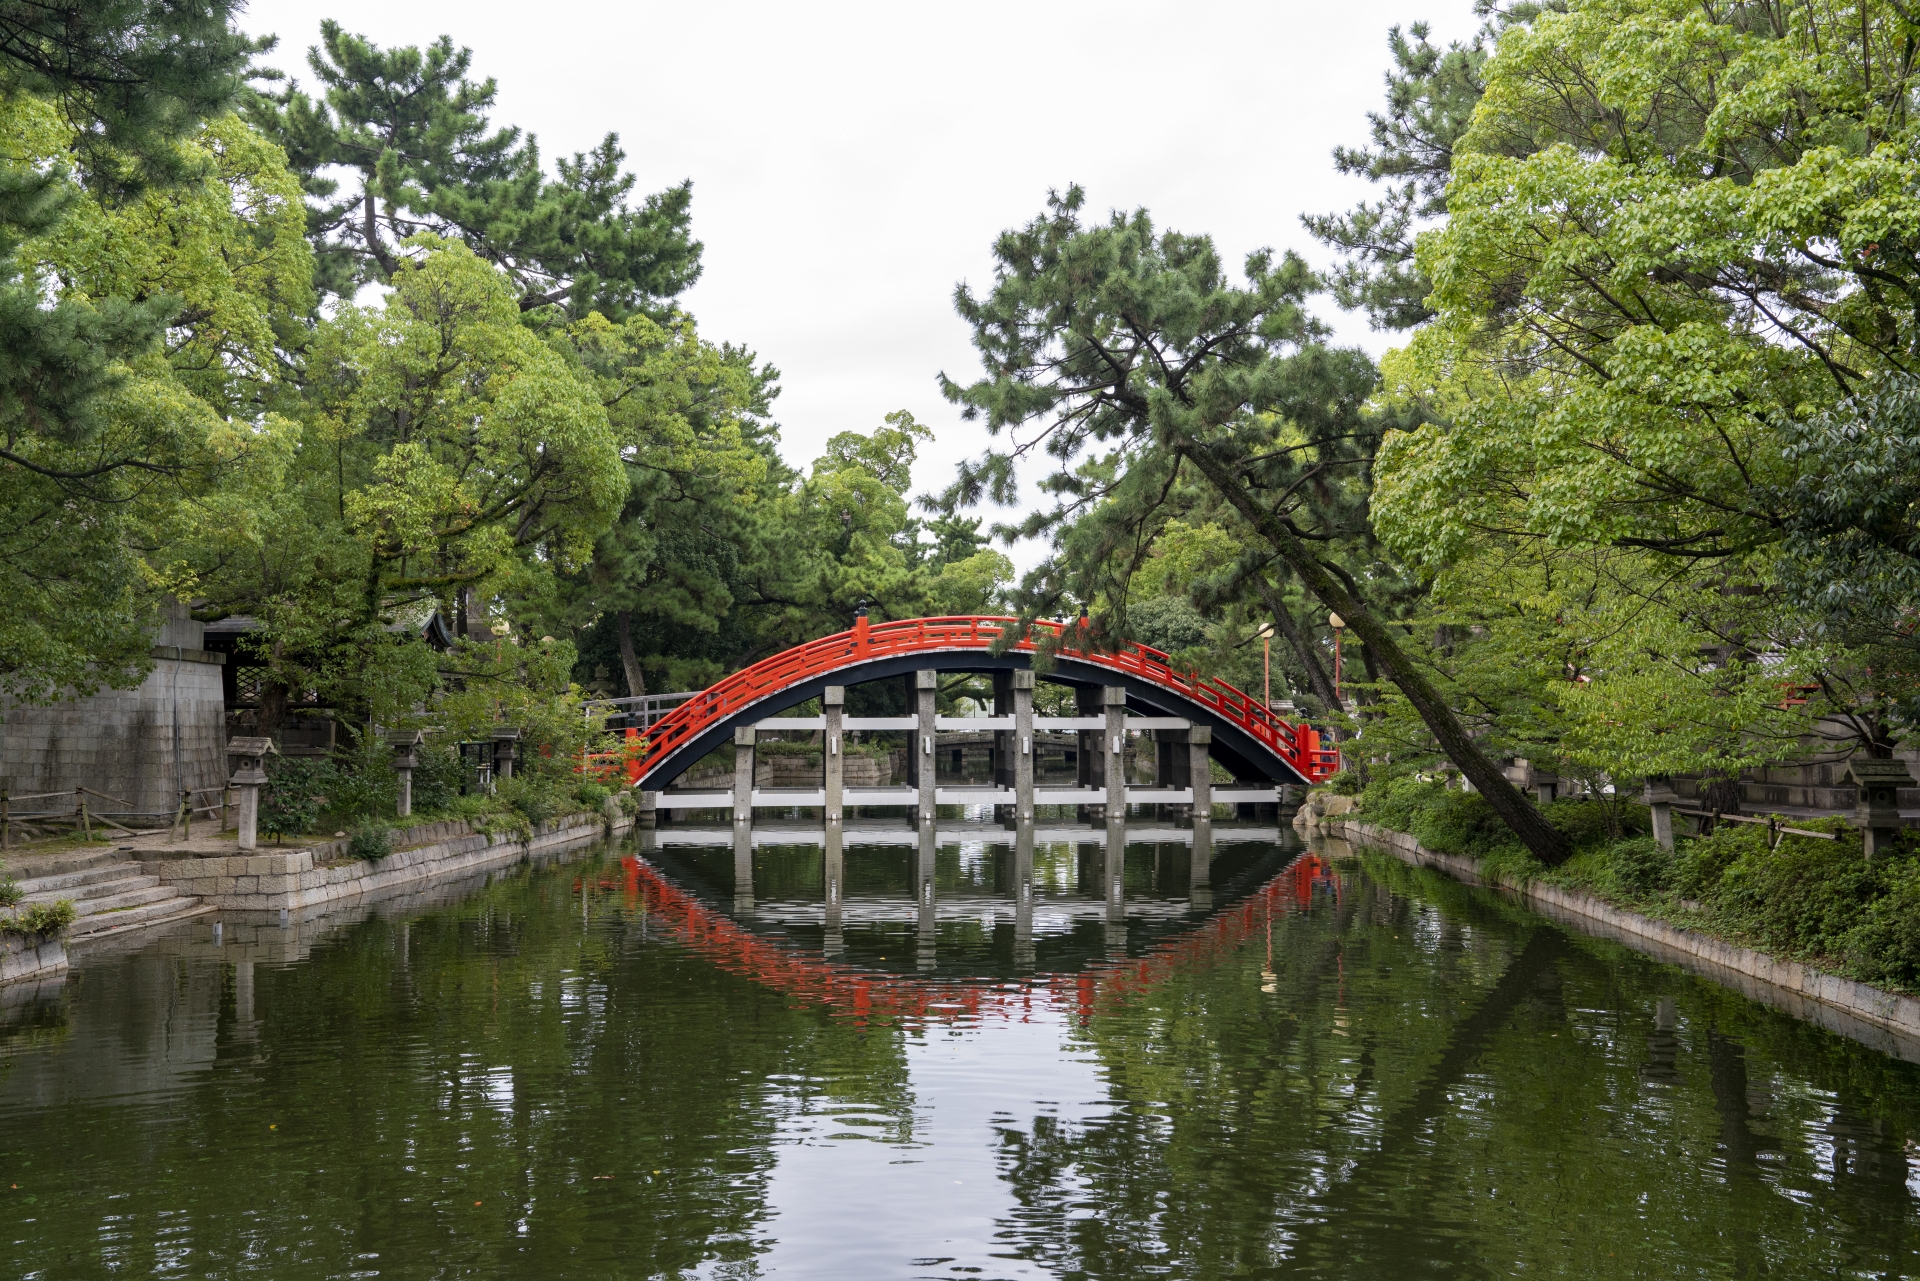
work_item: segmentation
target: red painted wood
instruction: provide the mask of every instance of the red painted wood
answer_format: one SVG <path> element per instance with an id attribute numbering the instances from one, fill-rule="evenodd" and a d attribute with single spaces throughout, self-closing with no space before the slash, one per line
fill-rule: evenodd
<path id="1" fill-rule="evenodd" d="M 853 629 L 800 645 L 730 675 L 672 711 L 651 728 L 634 777 L 642 777 L 667 755 L 714 724 L 795 684 L 877 659 L 906 654 L 988 650 L 1019 620 L 994 616 L 959 616 L 912 619 L 872 624 L 862 615 Z M 1162 651 L 1131 643 L 1120 651 L 1104 653 L 1066 649 L 1075 659 L 1132 676 L 1183 695 L 1229 721 L 1272 750 L 1312 783 L 1321 781 L 1338 770 L 1338 752 L 1321 747 L 1319 734 L 1308 726 L 1289 724 L 1229 683 L 1174 669 Z M 1068 625 L 1044 620 L 1033 624 L 1033 631 L 1063 636 Z M 1015 642 L 1013 649 L 1031 652 L 1035 647 L 1030 635 Z"/>

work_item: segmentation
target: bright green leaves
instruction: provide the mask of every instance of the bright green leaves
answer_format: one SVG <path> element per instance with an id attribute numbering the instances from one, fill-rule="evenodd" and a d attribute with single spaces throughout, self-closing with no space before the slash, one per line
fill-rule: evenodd
<path id="1" fill-rule="evenodd" d="M 412 246 L 422 253 L 395 273 L 390 294 L 377 310 L 344 309 L 316 344 L 317 408 L 337 439 L 339 500 L 348 526 L 399 581 L 443 588 L 505 574 L 521 554 L 563 568 L 588 556 L 592 542 L 614 520 L 628 491 L 618 443 L 601 401 L 568 361 L 521 324 L 511 288 L 501 275 L 461 245 L 422 240 Z"/>

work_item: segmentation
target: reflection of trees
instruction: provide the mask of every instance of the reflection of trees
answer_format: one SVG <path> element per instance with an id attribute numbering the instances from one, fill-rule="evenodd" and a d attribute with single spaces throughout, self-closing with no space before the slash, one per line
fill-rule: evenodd
<path id="1" fill-rule="evenodd" d="M 291 969 L 255 968 L 254 1025 L 238 1027 L 232 997 L 186 1016 L 218 1021 L 218 1060 L 172 1099 L 24 1111 L 9 1118 L 7 1150 L 25 1157 L 41 1201 L 20 1267 L 99 1269 L 107 1252 L 142 1275 L 184 1252 L 196 1274 L 340 1275 L 371 1266 L 388 1275 L 664 1275 L 756 1253 L 776 1124 L 792 1111 L 857 1104 L 903 1120 L 910 1112 L 898 1034 L 827 1021 L 649 934 L 654 924 L 626 905 L 617 884 L 536 874 L 499 884 L 461 906 L 406 923 L 363 921 Z M 92 1047 L 76 1043 L 62 1050 L 80 1062 Z"/>
<path id="2" fill-rule="evenodd" d="M 1690 1268 L 1728 1275 L 1912 1274 L 1920 1217 L 1907 1186 L 1907 1148 L 1920 1120 L 1920 1073 L 1599 941 L 1571 938 L 1496 899 L 1391 861 L 1348 864 L 1340 902 L 1273 919 L 1273 993 L 1261 993 L 1264 941 L 1250 938 L 1234 961 L 1185 974 L 1097 1009 L 1085 1032 L 1112 1081 L 1111 1112 L 1078 1124 L 1043 1115 L 1000 1131 L 1002 1171 L 1017 1204 L 1002 1226 L 1007 1247 L 1059 1274 L 1225 1276 L 1289 1268 L 1359 1276 L 1560 1274 L 1667 1275 Z"/>

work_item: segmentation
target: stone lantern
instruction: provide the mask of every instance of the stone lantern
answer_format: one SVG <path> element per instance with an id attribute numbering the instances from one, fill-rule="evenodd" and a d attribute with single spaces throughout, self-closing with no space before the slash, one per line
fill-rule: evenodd
<path id="1" fill-rule="evenodd" d="M 424 732 L 416 729 L 390 731 L 386 736 L 393 753 L 393 765 L 397 778 L 396 817 L 408 817 L 411 813 L 411 774 L 418 764 L 418 751 L 424 740 Z"/>
<path id="2" fill-rule="evenodd" d="M 270 737 L 234 737 L 227 745 L 227 755 L 237 763 L 228 783 L 238 789 L 238 848 L 250 851 L 257 847 L 260 788 L 268 781 L 263 766 L 264 756 L 278 752 Z"/>
<path id="3" fill-rule="evenodd" d="M 1896 759 L 1856 757 L 1849 762 L 1848 773 L 1859 786 L 1859 798 L 1854 818 L 1855 825 L 1861 829 L 1866 859 L 1872 860 L 1883 846 L 1889 845 L 1902 824 L 1897 802 L 1898 788 L 1914 785 L 1914 780 L 1905 761 Z"/>
<path id="4" fill-rule="evenodd" d="M 1646 778 L 1642 800 L 1650 809 L 1652 833 L 1659 848 L 1671 851 L 1674 847 L 1672 809 L 1682 798 L 1673 790 L 1671 777 L 1666 775 L 1653 775 Z"/>
<path id="5" fill-rule="evenodd" d="M 517 751 L 517 742 L 522 732 L 519 728 L 501 726 L 493 729 L 491 735 L 495 775 L 500 778 L 512 778 Z"/>

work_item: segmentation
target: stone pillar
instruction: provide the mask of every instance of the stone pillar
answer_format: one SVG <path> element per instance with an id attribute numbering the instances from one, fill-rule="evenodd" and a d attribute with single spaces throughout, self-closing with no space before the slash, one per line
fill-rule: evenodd
<path id="1" fill-rule="evenodd" d="M 930 972 L 935 968 L 936 920 L 935 872 L 936 856 L 936 839 L 935 826 L 929 818 L 920 825 L 915 878 L 918 919 L 917 965 L 922 972 Z M 931 759 L 927 764 L 930 772 Z"/>
<path id="2" fill-rule="evenodd" d="M 828 824 L 825 833 L 823 858 L 824 874 L 823 952 L 828 959 L 838 959 L 845 951 L 842 921 L 842 885 L 844 876 L 843 829 L 836 820 Z"/>
<path id="3" fill-rule="evenodd" d="M 1681 800 L 1671 786 L 1671 777 L 1664 775 L 1657 775 L 1647 778 L 1643 793 L 1643 802 L 1649 806 L 1651 814 L 1652 833 L 1659 847 L 1670 851 L 1674 849 L 1672 807 Z"/>
<path id="4" fill-rule="evenodd" d="M 636 821 L 638 827 L 645 830 L 653 830 L 657 828 L 659 814 L 658 803 L 659 792 L 652 790 L 642 790 L 639 794 L 639 809 Z"/>
<path id="5" fill-rule="evenodd" d="M 1210 821 L 1195 821 L 1190 859 L 1190 910 L 1196 914 L 1210 911 L 1213 903 L 1211 889 L 1211 863 L 1213 855 L 1213 840 Z"/>
<path id="6" fill-rule="evenodd" d="M 844 820 L 844 716 L 845 688 L 837 686 L 827 686 L 823 692 L 822 703 L 825 725 L 823 736 L 825 748 L 823 775 L 824 800 L 823 821 L 831 831 Z"/>
<path id="7" fill-rule="evenodd" d="M 755 771 L 755 747 L 758 732 L 752 727 L 736 727 L 734 732 L 735 758 L 733 793 L 733 816 L 736 823 L 750 823 L 752 815 L 752 795 Z"/>
<path id="8" fill-rule="evenodd" d="M 733 891 L 735 915 L 741 917 L 750 916 L 754 909 L 752 844 L 752 824 L 745 822 L 735 822 L 732 833 L 732 844 L 734 859 L 734 884 Z"/>
<path id="9" fill-rule="evenodd" d="M 935 717 L 939 672 L 931 670 L 918 670 L 914 675 L 915 709 L 917 729 L 912 747 L 913 758 L 917 763 L 917 792 L 916 807 L 918 820 L 923 826 L 933 824 L 935 817 L 936 740 Z"/>
<path id="10" fill-rule="evenodd" d="M 1189 784 L 1193 792 L 1192 817 L 1197 822 L 1210 822 L 1213 812 L 1211 768 L 1211 727 L 1195 726 L 1187 731 L 1188 768 Z"/>
<path id="11" fill-rule="evenodd" d="M 227 745 L 227 756 L 237 762 L 229 783 L 237 792 L 238 848 L 245 850 L 257 849 L 259 803 L 259 789 L 268 781 L 263 766 L 264 757 L 277 751 L 270 737 L 234 737 Z"/>
<path id="12" fill-rule="evenodd" d="M 1848 762 L 1848 774 L 1859 787 L 1859 797 L 1853 821 L 1862 833 L 1865 857 L 1870 861 L 1886 850 L 1903 824 L 1897 805 L 1897 789 L 1914 785 L 1914 780 L 1906 763 L 1900 759 L 1856 757 Z"/>
<path id="13" fill-rule="evenodd" d="M 1555 799 L 1560 781 L 1556 775 L 1535 769 L 1531 774 L 1531 784 L 1536 796 L 1537 804 L 1543 807 Z"/>
<path id="14" fill-rule="evenodd" d="M 1101 691 L 1105 723 L 1102 745 L 1104 760 L 1103 770 L 1107 795 L 1105 816 L 1109 822 L 1124 822 L 1126 815 L 1125 788 L 1126 784 L 1125 761 L 1126 732 L 1125 727 L 1126 693 L 1124 687 L 1108 686 Z"/>
<path id="15" fill-rule="evenodd" d="M 1126 841 L 1123 804 L 1108 803 L 1105 830 L 1103 869 L 1103 888 L 1106 904 L 1106 918 L 1111 923 L 1124 921 L 1124 862 Z"/>
<path id="16" fill-rule="evenodd" d="M 495 777 L 509 779 L 513 777 L 514 765 L 517 753 L 517 744 L 522 732 L 518 727 L 495 727 L 491 734 L 493 748 Z"/>
<path id="17" fill-rule="evenodd" d="M 419 730 L 389 731 L 387 740 L 393 752 L 393 763 L 397 784 L 396 817 L 408 817 L 412 814 L 411 774 L 418 764 L 418 751 L 424 740 L 424 733 Z"/>
<path id="18" fill-rule="evenodd" d="M 1023 821 L 1017 825 L 1015 835 L 1013 884 L 1012 888 L 1015 910 L 1014 941 L 1014 964 L 1016 972 L 1031 972 L 1036 961 L 1033 937 L 1033 883 L 1034 831 L 1031 822 Z"/>
<path id="19" fill-rule="evenodd" d="M 1013 753 L 1013 784 L 1017 822 L 1030 823 L 1034 819 L 1035 798 L 1035 769 L 1036 753 L 1034 723 L 1034 699 L 1035 677 L 1031 671 L 1014 671 L 1012 675 L 1011 689 L 1015 722 Z"/>

